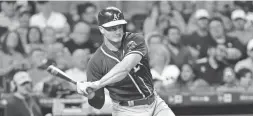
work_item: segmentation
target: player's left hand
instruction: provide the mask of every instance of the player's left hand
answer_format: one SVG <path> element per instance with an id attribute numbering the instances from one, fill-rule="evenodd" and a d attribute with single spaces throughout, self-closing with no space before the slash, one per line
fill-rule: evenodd
<path id="1" fill-rule="evenodd" d="M 87 97 L 89 94 L 90 93 L 94 91 L 86 91 L 89 89 L 87 89 L 91 84 L 91 82 L 77 82 L 76 87 L 77 87 L 77 91 L 78 93 L 83 95 Z"/>

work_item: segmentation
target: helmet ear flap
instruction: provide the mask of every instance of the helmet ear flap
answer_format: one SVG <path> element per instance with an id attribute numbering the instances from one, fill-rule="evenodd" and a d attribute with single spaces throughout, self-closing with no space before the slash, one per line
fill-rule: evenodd
<path id="1" fill-rule="evenodd" d="M 104 34 L 104 28 L 101 26 L 99 26 L 99 29 L 102 34 Z"/>
<path id="2" fill-rule="evenodd" d="M 123 32 L 125 33 L 127 30 L 127 24 L 124 24 L 123 27 Z"/>
<path id="3" fill-rule="evenodd" d="M 16 92 L 17 90 L 17 85 L 13 80 L 11 81 L 10 82 L 10 91 L 12 92 Z"/>

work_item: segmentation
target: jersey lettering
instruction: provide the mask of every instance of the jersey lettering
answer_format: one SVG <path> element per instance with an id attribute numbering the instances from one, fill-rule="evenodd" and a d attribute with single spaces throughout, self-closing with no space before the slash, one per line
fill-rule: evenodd
<path id="1" fill-rule="evenodd" d="M 140 66 L 143 65 L 143 64 L 139 62 L 139 63 L 133 68 L 135 73 L 139 71 L 140 70 Z"/>
<path id="2" fill-rule="evenodd" d="M 133 49 L 137 46 L 136 42 L 132 41 L 130 41 L 127 45 L 127 49 L 128 47 L 129 52 L 133 50 L 131 49 Z"/>
<path id="3" fill-rule="evenodd" d="M 138 65 L 133 68 L 135 73 L 140 70 L 140 65 Z"/>

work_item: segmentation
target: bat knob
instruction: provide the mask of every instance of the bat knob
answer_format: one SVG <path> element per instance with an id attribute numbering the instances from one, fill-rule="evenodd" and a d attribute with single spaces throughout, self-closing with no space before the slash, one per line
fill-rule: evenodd
<path id="1" fill-rule="evenodd" d="M 93 92 L 93 89 L 89 87 L 87 88 L 86 89 L 87 93 L 89 94 Z"/>
<path id="2" fill-rule="evenodd" d="M 50 73 L 54 75 L 57 75 L 58 73 L 57 69 L 54 69 L 56 68 L 52 65 L 50 65 L 46 70 Z"/>

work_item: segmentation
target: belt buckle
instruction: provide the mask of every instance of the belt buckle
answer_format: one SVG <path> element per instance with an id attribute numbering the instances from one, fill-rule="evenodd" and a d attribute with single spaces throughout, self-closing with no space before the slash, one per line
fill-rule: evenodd
<path id="1" fill-rule="evenodd" d="M 128 101 L 128 106 L 132 107 L 133 105 L 134 107 L 134 101 L 130 100 L 132 101 Z"/>

